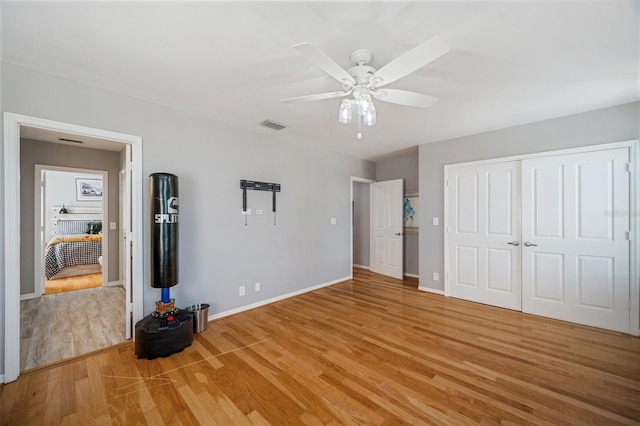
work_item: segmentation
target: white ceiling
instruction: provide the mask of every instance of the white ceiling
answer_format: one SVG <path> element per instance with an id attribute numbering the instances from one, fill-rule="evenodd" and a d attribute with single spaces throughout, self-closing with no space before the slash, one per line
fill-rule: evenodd
<path id="1" fill-rule="evenodd" d="M 2 2 L 2 60 L 15 64 L 172 107 L 261 133 L 318 145 L 353 156 L 374 161 L 415 150 L 417 145 L 640 100 L 639 54 L 640 1 L 534 1 L 499 2 L 488 1 L 280 2 Z M 438 34 L 452 50 L 419 71 L 388 86 L 427 94 L 441 98 L 432 108 L 424 110 L 376 101 L 378 124 L 364 130 L 363 140 L 356 140 L 356 124 L 344 125 L 336 121 L 340 98 L 301 104 L 283 104 L 279 99 L 340 90 L 340 84 L 311 64 L 291 46 L 308 40 L 345 68 L 350 66 L 349 53 L 358 47 L 373 50 L 372 66 L 378 68 L 403 53 Z M 257 125 L 268 118 L 291 126 L 278 132 Z"/>

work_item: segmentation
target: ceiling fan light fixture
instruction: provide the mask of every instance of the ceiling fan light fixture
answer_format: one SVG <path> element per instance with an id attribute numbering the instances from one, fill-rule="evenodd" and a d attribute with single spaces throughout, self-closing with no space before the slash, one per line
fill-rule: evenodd
<path id="1" fill-rule="evenodd" d="M 364 116 L 367 112 L 374 111 L 375 107 L 371 98 L 369 94 L 365 94 L 367 95 L 361 95 L 357 100 L 358 110 L 358 114 L 362 116 Z"/>
<path id="2" fill-rule="evenodd" d="M 293 46 L 311 62 L 318 66 L 326 73 L 342 84 L 343 91 L 315 94 L 285 99 L 281 102 L 304 102 L 322 100 L 337 97 L 351 96 L 351 98 L 343 100 L 340 106 L 338 117 L 340 123 L 349 124 L 355 117 L 358 125 L 357 138 L 362 139 L 362 126 L 374 126 L 377 120 L 376 110 L 372 97 L 378 100 L 391 103 L 422 108 L 429 108 L 438 98 L 406 90 L 392 89 L 378 90 L 383 86 L 390 84 L 414 72 L 447 53 L 450 49 L 440 38 L 436 36 L 397 57 L 380 68 L 376 69 L 369 65 L 373 55 L 369 49 L 356 49 L 350 56 L 353 67 L 345 69 L 316 47 L 307 42 L 297 44 Z M 357 104 L 357 110 L 353 118 L 353 104 Z"/>
<path id="3" fill-rule="evenodd" d="M 352 111 L 351 104 L 350 100 L 344 99 L 346 100 L 342 100 L 339 111 L 339 122 L 344 124 L 348 124 L 351 123 L 352 119 Z"/>
<path id="4" fill-rule="evenodd" d="M 376 124 L 376 110 L 374 109 L 366 112 L 363 118 L 364 124 L 367 126 L 372 126 Z"/>

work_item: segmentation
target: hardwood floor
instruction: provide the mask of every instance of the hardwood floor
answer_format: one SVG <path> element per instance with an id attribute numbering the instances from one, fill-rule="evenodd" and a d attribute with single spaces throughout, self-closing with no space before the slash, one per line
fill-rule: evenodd
<path id="1" fill-rule="evenodd" d="M 101 287 L 104 283 L 102 281 L 103 277 L 101 272 L 95 273 L 68 277 L 45 281 L 45 295 L 53 294 L 77 290 Z"/>
<path id="2" fill-rule="evenodd" d="M 121 287 L 101 287 L 47 295 L 37 298 L 21 301 L 20 318 L 21 344 L 21 370 L 25 370 L 59 361 L 116 344 L 125 340 L 125 290 Z"/>
<path id="3" fill-rule="evenodd" d="M 212 425 L 271 424 L 275 425 L 364 424 L 635 424 L 640 423 L 640 339 L 623 334 L 551 320 L 418 291 L 415 280 L 397 281 L 357 269 L 352 280 L 211 322 L 184 352 L 152 361 L 136 359 L 131 345 L 25 376 L 0 388 L 2 424 L 167 424 Z"/>

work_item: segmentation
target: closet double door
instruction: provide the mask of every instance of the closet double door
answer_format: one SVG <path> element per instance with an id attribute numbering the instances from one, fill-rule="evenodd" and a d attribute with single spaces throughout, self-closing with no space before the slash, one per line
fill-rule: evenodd
<path id="1" fill-rule="evenodd" d="M 629 258 L 629 153 L 627 148 L 614 149 L 479 165 L 450 167 L 448 177 L 447 270 L 445 292 L 450 296 L 552 318 L 629 333 L 629 291 L 630 281 Z"/>

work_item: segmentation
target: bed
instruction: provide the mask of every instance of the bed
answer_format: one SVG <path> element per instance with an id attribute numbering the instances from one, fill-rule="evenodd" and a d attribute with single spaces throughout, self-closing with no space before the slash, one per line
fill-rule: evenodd
<path id="1" fill-rule="evenodd" d="M 57 233 L 46 245 L 44 258 L 45 268 L 45 275 L 47 279 L 55 279 L 56 275 L 65 268 L 71 266 L 99 264 L 99 259 L 102 255 L 102 222 L 93 220 L 57 220 Z"/>

